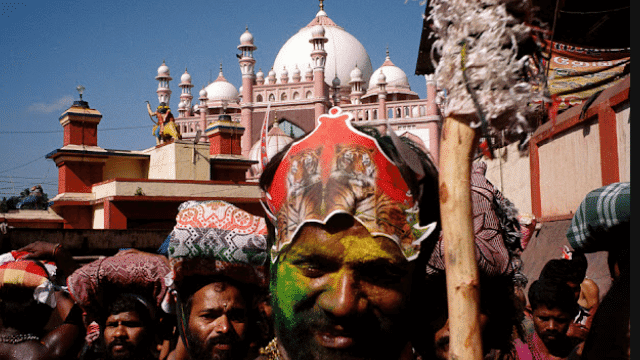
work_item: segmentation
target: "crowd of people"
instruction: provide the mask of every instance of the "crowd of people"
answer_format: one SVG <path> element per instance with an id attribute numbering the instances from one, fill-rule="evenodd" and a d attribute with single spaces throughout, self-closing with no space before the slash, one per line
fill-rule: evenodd
<path id="1" fill-rule="evenodd" d="M 175 227 L 156 254 L 129 249 L 84 265 L 77 264 L 64 245 L 39 240 L 0 257 L 0 359 L 144 359 L 320 360 L 337 359 L 449 359 L 449 324 L 446 273 L 439 222 L 438 172 L 428 156 L 410 142 L 370 129 L 354 129 L 344 113 L 325 114 L 315 132 L 291 144 L 267 163 L 260 180 L 266 217 L 258 217 L 224 201 L 187 201 L 179 207 Z M 476 255 L 480 276 L 479 322 L 485 359 L 630 359 L 628 232 L 604 240 L 619 245 L 608 249 L 613 285 L 601 302 L 597 286 L 585 276 L 588 263 L 583 252 L 576 248 L 563 258 L 550 260 L 525 294 L 526 281 L 519 258 L 525 242 L 514 206 L 483 176 L 487 165 L 475 163 L 471 180 Z"/>

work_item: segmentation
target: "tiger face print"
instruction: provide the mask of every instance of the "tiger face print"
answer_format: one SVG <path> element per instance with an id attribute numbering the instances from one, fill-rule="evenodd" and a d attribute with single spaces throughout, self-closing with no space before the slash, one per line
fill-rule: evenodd
<path id="1" fill-rule="evenodd" d="M 303 222 L 307 219 L 316 217 L 320 212 L 322 197 L 321 167 L 319 158 L 322 151 L 322 146 L 314 149 L 306 149 L 291 157 L 291 164 L 287 178 L 287 191 L 288 193 L 287 202 L 278 215 L 278 229 L 280 233 L 284 235 L 293 232 Z"/>
<path id="2" fill-rule="evenodd" d="M 337 182 L 347 186 L 353 191 L 357 201 L 360 201 L 374 194 L 375 190 L 375 183 L 377 171 L 376 166 L 372 158 L 375 149 L 355 145 L 345 146 L 338 144 L 336 147 L 331 178 L 335 179 Z"/>
<path id="3" fill-rule="evenodd" d="M 321 181 L 320 174 L 319 157 L 322 151 L 322 146 L 315 149 L 306 149 L 293 156 L 290 160 L 291 164 L 287 179 L 288 196 L 299 196 L 303 194 L 306 188 Z"/>

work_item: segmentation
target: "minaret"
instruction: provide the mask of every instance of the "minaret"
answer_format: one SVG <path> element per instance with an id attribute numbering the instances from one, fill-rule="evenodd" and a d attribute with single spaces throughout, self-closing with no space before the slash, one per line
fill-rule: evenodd
<path id="1" fill-rule="evenodd" d="M 191 82 L 192 80 L 190 75 L 185 67 L 185 73 L 181 77 L 181 83 L 178 85 L 181 89 L 181 93 L 180 97 L 182 106 L 179 109 L 179 116 L 184 117 L 190 115 L 191 111 L 191 103 L 193 96 L 191 90 L 194 86 Z"/>
<path id="2" fill-rule="evenodd" d="M 169 106 L 170 97 L 172 92 L 169 87 L 169 83 L 172 79 L 170 75 L 170 71 L 168 66 L 166 65 L 164 59 L 162 65 L 158 69 L 158 74 L 155 78 L 159 82 L 157 91 L 159 103 L 164 103 Z"/>
<path id="3" fill-rule="evenodd" d="M 350 79 L 349 83 L 351 87 L 350 99 L 352 104 L 361 104 L 361 98 L 364 94 L 363 86 L 364 82 L 362 75 L 362 71 L 358 68 L 356 63 L 355 68 L 351 71 L 350 75 Z"/>
<path id="4" fill-rule="evenodd" d="M 333 106 L 339 106 L 340 104 L 340 95 L 341 97 L 340 90 L 340 80 L 337 75 L 337 71 L 336 74 L 332 82 L 333 94 Z"/>
<path id="5" fill-rule="evenodd" d="M 325 68 L 327 53 L 325 50 L 324 45 L 328 40 L 325 36 L 325 28 L 321 25 L 316 25 L 311 29 L 312 37 L 309 42 L 313 44 L 313 49 L 310 55 L 312 59 L 313 67 L 314 95 L 315 95 L 314 103 L 316 121 L 323 114 L 327 112 L 326 105 L 328 100 L 327 95 L 327 87 L 324 81 L 325 73 Z M 322 8 L 322 1 L 321 3 L 321 10 Z"/>
<path id="6" fill-rule="evenodd" d="M 378 119 L 387 119 L 388 117 L 387 113 L 386 98 L 387 93 L 386 90 L 386 77 L 381 70 L 378 76 L 377 83 L 379 89 L 378 96 L 378 110 L 379 114 Z"/>
<path id="7" fill-rule="evenodd" d="M 244 129 L 244 134 L 241 139 L 241 143 L 242 155 L 248 156 L 253 143 L 252 134 L 253 94 L 253 87 L 255 80 L 255 76 L 254 69 L 256 61 L 253 56 L 253 52 L 258 48 L 253 44 L 254 38 L 247 28 L 240 38 L 240 45 L 237 47 L 241 52 L 239 63 L 242 75 L 242 90 L 241 113 L 241 125 Z"/>

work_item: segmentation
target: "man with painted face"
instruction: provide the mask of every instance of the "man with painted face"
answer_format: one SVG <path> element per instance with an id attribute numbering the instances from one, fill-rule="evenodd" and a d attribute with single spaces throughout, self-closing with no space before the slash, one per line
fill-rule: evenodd
<path id="1" fill-rule="evenodd" d="M 437 192 L 437 172 L 426 154 L 420 156 L 413 148 L 392 133 L 382 136 L 374 129 L 355 129 L 351 124 L 352 116 L 336 107 L 318 119 L 319 124 L 313 132 L 276 155 L 267 165 L 260 180 L 260 186 L 264 190 L 267 215 L 274 225 L 271 252 L 271 291 L 276 337 L 262 352 L 263 359 L 398 359 L 411 350 L 409 338 L 413 283 L 418 255 L 423 241 L 435 230 L 439 212 Z"/>
<path id="2" fill-rule="evenodd" d="M 202 360 L 207 359 L 234 360 L 245 359 L 252 349 L 252 345 L 258 338 L 258 296 L 266 285 L 264 264 L 266 260 L 266 227 L 265 220 L 223 201 L 196 202 L 190 201 L 180 205 L 176 226 L 169 236 L 168 252 L 173 276 L 173 287 L 176 297 L 175 310 L 177 314 L 180 339 L 176 348 L 170 355 L 169 359 L 183 359 Z"/>

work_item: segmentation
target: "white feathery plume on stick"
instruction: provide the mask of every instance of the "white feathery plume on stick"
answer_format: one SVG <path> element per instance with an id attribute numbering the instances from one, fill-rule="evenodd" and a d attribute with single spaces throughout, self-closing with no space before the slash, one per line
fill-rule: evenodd
<path id="1" fill-rule="evenodd" d="M 480 360 L 483 356 L 479 317 L 479 276 L 475 253 L 470 182 L 471 164 L 481 135 L 486 135 L 487 129 L 529 129 L 526 117 L 533 108 L 529 105 L 544 97 L 533 89 L 540 89 L 524 79 L 532 58 L 524 54 L 519 54 L 519 45 L 529 38 L 529 29 L 524 22 L 532 12 L 530 0 L 429 0 L 430 12 L 428 18 L 433 24 L 432 29 L 435 40 L 432 50 L 432 58 L 439 56 L 439 61 L 435 64 L 435 77 L 439 87 L 447 90 L 444 106 L 444 120 L 440 145 L 440 167 L 439 185 L 441 218 L 443 231 L 450 333 L 449 359 Z"/>

